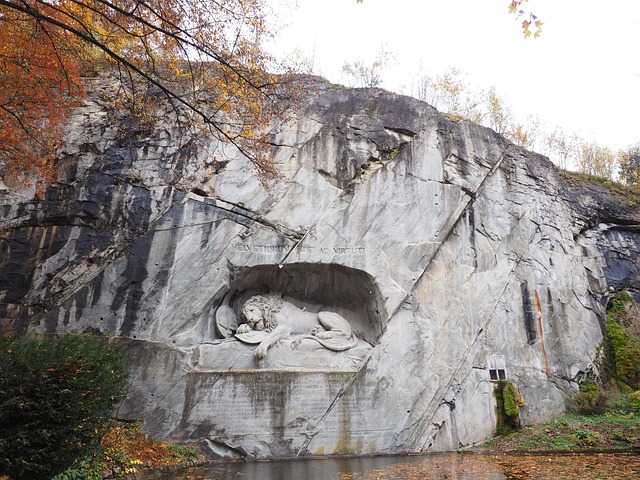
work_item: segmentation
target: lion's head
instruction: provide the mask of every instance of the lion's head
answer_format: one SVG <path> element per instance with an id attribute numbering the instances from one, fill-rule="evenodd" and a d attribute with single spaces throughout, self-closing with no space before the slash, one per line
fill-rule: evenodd
<path id="1" fill-rule="evenodd" d="M 245 323 L 249 324 L 253 330 L 264 330 L 269 332 L 277 326 L 277 313 L 281 311 L 282 301 L 280 298 L 274 296 L 256 295 L 247 300 L 242 307 L 241 313 Z"/>

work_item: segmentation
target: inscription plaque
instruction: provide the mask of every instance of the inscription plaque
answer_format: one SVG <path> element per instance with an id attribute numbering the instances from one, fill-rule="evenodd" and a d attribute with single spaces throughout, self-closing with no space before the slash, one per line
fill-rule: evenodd
<path id="1" fill-rule="evenodd" d="M 328 412 L 354 373 L 346 372 L 257 371 L 255 372 L 209 372 L 191 373 L 191 389 L 187 396 L 187 413 L 184 418 L 187 423 L 195 426 L 205 424 L 211 426 L 214 431 L 224 431 L 226 436 L 251 435 L 276 432 L 283 435 L 294 435 L 314 429 L 318 423 Z M 331 422 L 329 428 L 339 427 Z M 357 409 L 357 404 L 349 407 Z"/>

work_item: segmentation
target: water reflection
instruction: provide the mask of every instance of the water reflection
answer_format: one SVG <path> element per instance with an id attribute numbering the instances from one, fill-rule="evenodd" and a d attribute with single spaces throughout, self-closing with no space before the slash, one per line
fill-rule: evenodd
<path id="1" fill-rule="evenodd" d="M 249 479 L 272 480 L 290 480 L 294 479 L 311 480 L 332 480 L 345 478 L 343 474 L 363 473 L 372 470 L 382 469 L 398 462 L 398 457 L 375 457 L 371 458 L 345 458 L 329 459 L 258 462 L 212 467 L 206 471 L 204 477 L 195 477 L 196 479 L 237 480 L 239 476 Z M 411 462 L 411 458 L 404 457 L 402 462 Z M 417 462 L 422 458 L 416 458 Z"/>
<path id="2" fill-rule="evenodd" d="M 640 456 L 621 454 L 503 456 L 446 453 L 423 456 L 402 456 L 355 458 L 336 458 L 317 460 L 304 460 L 219 464 L 187 470 L 176 474 L 152 477 L 159 480 L 229 480 L 248 479 L 271 480 L 479 480 L 592 479 L 640 479 Z"/>
<path id="3" fill-rule="evenodd" d="M 170 476 L 153 477 L 164 480 L 177 480 L 181 479 L 198 480 L 238 480 L 238 478 L 267 480 L 290 480 L 294 479 L 309 480 L 331 480 L 347 478 L 353 478 L 354 474 L 365 473 L 369 471 L 383 469 L 398 463 L 406 463 L 423 460 L 425 457 L 358 457 L 356 458 L 337 458 L 323 459 L 258 462 L 223 464 L 216 464 L 206 467 L 193 469 Z"/>

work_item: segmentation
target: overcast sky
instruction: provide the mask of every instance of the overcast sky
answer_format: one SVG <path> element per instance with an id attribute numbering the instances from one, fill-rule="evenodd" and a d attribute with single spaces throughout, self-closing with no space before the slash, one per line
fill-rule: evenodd
<path id="1" fill-rule="evenodd" d="M 384 77 L 383 88 L 407 94 L 412 80 L 421 68 L 438 73 L 453 65 L 466 73 L 474 88 L 486 89 L 493 86 L 522 121 L 534 114 L 550 129 L 557 126 L 614 149 L 623 148 L 640 139 L 640 0 L 530 0 L 528 6 L 545 22 L 541 38 L 524 40 L 516 16 L 508 14 L 509 0 L 365 0 L 361 5 L 354 0 L 269 0 L 281 21 L 274 48 L 277 55 L 291 55 L 296 48 L 314 59 L 315 72 L 337 83 L 346 83 L 340 69 L 345 62 L 356 60 L 371 62 L 381 47 L 393 53 L 396 61 Z"/>

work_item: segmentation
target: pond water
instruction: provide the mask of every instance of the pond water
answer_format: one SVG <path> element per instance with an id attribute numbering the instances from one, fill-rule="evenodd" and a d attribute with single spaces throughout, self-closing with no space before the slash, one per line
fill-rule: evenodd
<path id="1" fill-rule="evenodd" d="M 400 456 L 344 458 L 215 464 L 191 469 L 168 475 L 151 477 L 160 480 L 236 480 L 241 479 L 254 480 L 446 480 L 495 480 L 636 479 L 640 478 L 640 456 L 631 454 L 565 454 L 543 455 L 491 455 L 449 453 L 418 456 Z"/>

